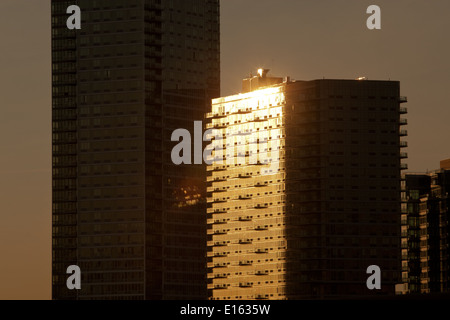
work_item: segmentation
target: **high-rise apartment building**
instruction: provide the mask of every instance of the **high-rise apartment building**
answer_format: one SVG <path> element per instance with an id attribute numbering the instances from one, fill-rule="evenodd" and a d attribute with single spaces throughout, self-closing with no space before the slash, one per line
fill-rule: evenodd
<path id="1" fill-rule="evenodd" d="M 214 0 L 52 0 L 52 66 L 53 186 L 53 299 L 206 299 L 205 246 L 206 239 L 205 194 L 206 169 L 204 165 L 174 166 L 170 157 L 172 147 L 171 134 L 177 128 L 191 128 L 194 120 L 202 120 L 210 105 L 211 98 L 219 97 L 219 0 Z M 66 286 L 66 268 L 71 265 L 79 265 L 82 273 L 82 290 L 68 290 Z M 81 29 L 68 30 L 66 8 L 77 4 L 81 10 Z"/>
<path id="2" fill-rule="evenodd" d="M 401 247 L 402 251 L 402 281 L 397 293 L 408 294 L 431 293 L 450 293 L 450 266 L 449 262 L 450 252 L 450 203 L 449 199 L 450 185 L 450 160 L 441 161 L 440 169 L 430 173 L 416 174 L 406 174 L 404 178 L 404 193 L 402 207 Z"/>
<path id="3" fill-rule="evenodd" d="M 393 294 L 400 275 L 400 172 L 407 166 L 400 161 L 407 156 L 400 150 L 407 145 L 401 138 L 407 131 L 400 128 L 407 123 L 401 116 L 407 109 L 400 106 L 407 99 L 400 96 L 400 85 L 398 81 L 334 80 L 292 81 L 269 77 L 266 70 L 260 69 L 257 76 L 243 80 L 243 93 L 214 99 L 207 128 L 214 129 L 213 138 L 215 149 L 212 154 L 212 164 L 208 166 L 208 290 L 210 299 L 265 299 L 346 298 L 377 294 Z M 381 270 L 381 289 L 369 290 L 366 285 L 367 267 L 377 265 Z"/>

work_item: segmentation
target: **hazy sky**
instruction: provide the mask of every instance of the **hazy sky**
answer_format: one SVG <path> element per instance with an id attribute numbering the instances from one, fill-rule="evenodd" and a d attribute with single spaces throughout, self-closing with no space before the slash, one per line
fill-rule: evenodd
<path id="1" fill-rule="evenodd" d="M 291 77 L 298 80 L 309 80 L 321 78 L 354 78 L 364 76 L 370 79 L 388 79 L 401 81 L 401 94 L 408 96 L 408 162 L 410 170 L 415 172 L 436 169 L 441 159 L 450 158 L 450 113 L 448 93 L 450 82 L 450 44 L 448 37 L 450 30 L 450 1 L 400 0 L 329 0 L 221 0 L 222 30 L 222 95 L 239 92 L 242 78 L 260 67 L 270 68 L 273 75 Z M 0 0 L 0 250 L 0 299 L 50 299 L 51 287 L 51 85 L 50 62 L 50 0 Z M 381 30 L 368 30 L 366 26 L 366 8 L 374 3 L 381 7 Z"/>

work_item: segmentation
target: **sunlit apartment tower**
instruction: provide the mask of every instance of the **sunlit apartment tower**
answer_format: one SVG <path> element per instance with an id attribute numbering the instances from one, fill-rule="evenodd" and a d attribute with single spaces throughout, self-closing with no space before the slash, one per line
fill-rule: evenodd
<path id="1" fill-rule="evenodd" d="M 410 173 L 405 175 L 405 189 L 402 214 L 402 283 L 398 288 L 398 293 L 405 294 L 446 293 L 450 292 L 450 267 L 449 263 L 450 255 L 450 203 L 449 199 L 450 185 L 450 160 L 441 161 L 440 169 L 430 173 L 416 174 Z"/>
<path id="2" fill-rule="evenodd" d="M 219 96 L 219 0 L 84 0 L 64 1 L 52 0 L 52 76 L 53 100 L 52 104 L 53 144 L 53 288 L 53 299 L 206 299 L 205 244 L 206 240 L 205 195 L 206 170 L 205 165 L 175 166 L 169 157 L 174 143 L 170 141 L 172 131 L 178 128 L 191 128 L 194 120 L 201 120 L 210 105 L 211 98 Z M 69 291 L 66 286 L 68 265 L 79 265 L 82 273 L 82 289 Z M 81 10 L 81 30 L 68 30 L 66 9 L 71 5 L 78 5 Z"/>
<path id="3" fill-rule="evenodd" d="M 400 162 L 407 155 L 399 151 L 407 144 L 400 139 L 407 134 L 401 127 L 407 122 L 400 116 L 407 111 L 401 104 L 406 98 L 400 96 L 400 86 L 398 81 L 336 80 L 293 81 L 286 79 L 269 77 L 266 70 L 260 69 L 257 76 L 244 80 L 242 93 L 213 100 L 212 111 L 207 116 L 215 145 L 208 168 L 208 264 L 208 290 L 210 299 L 285 299 L 355 297 L 378 294 L 394 294 L 394 287 L 400 275 L 400 171 L 407 166 Z M 381 267 L 382 281 L 381 290 L 369 290 L 366 285 L 367 269 L 371 264 Z"/>

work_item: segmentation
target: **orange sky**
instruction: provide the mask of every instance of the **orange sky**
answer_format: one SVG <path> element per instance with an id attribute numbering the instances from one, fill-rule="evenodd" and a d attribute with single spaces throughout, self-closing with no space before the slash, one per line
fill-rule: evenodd
<path id="1" fill-rule="evenodd" d="M 392 79 L 401 81 L 402 95 L 408 96 L 409 166 L 411 172 L 438 168 L 439 160 L 450 157 L 448 90 L 450 81 L 450 44 L 447 40 L 450 29 L 450 1 L 402 0 L 382 0 L 370 1 L 360 0 L 306 1 L 290 0 L 222 0 L 222 84 L 223 96 L 240 91 L 240 80 L 258 67 L 270 68 L 273 75 L 282 76 L 290 75 L 293 79 L 306 80 L 321 78 L 353 78 L 364 76 L 370 79 Z M 0 0 L 0 7 L 0 201 L 0 299 L 49 299 L 51 279 L 51 120 L 50 31 L 50 0 Z M 366 27 L 366 8 L 372 4 L 380 5 L 382 12 L 382 30 L 370 32 Z"/>

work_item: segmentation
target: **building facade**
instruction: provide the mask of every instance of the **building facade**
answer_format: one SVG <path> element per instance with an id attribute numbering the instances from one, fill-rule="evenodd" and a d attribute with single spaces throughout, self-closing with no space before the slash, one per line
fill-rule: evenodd
<path id="1" fill-rule="evenodd" d="M 448 293 L 450 289 L 449 285 L 450 227 L 449 195 L 450 185 L 450 165 L 449 160 L 441 161 L 441 169 L 425 174 L 406 174 L 402 210 L 402 283 L 397 293 L 406 294 Z"/>
<path id="2" fill-rule="evenodd" d="M 220 96 L 219 27 L 219 0 L 214 0 L 96 0 L 52 0 L 52 81 L 53 209 L 52 290 L 54 299 L 206 299 L 205 247 L 206 237 L 205 165 L 175 166 L 169 157 L 172 147 L 171 134 L 174 129 L 192 127 L 194 120 L 202 120 L 212 98 Z M 66 268 L 77 264 L 82 270 L 82 290 L 68 290 L 66 286 Z M 69 16 L 65 11 L 72 4 L 81 8 L 81 30 L 69 30 L 65 24 Z"/>
<path id="3" fill-rule="evenodd" d="M 400 84 L 395 81 L 339 80 L 292 81 L 267 76 L 267 70 L 260 70 L 257 76 L 243 81 L 243 93 L 213 100 L 212 112 L 207 114 L 209 121 L 207 127 L 213 131 L 214 148 L 208 168 L 208 289 L 210 299 L 301 299 L 346 298 L 377 294 L 393 294 L 400 275 L 400 172 L 407 166 L 400 161 L 407 156 L 400 150 L 407 145 L 401 138 L 407 132 L 401 128 L 407 121 L 400 116 L 407 111 L 401 104 L 406 98 L 400 96 Z M 367 269 L 371 265 L 378 265 L 381 270 L 382 290 L 369 290 L 366 285 Z"/>

